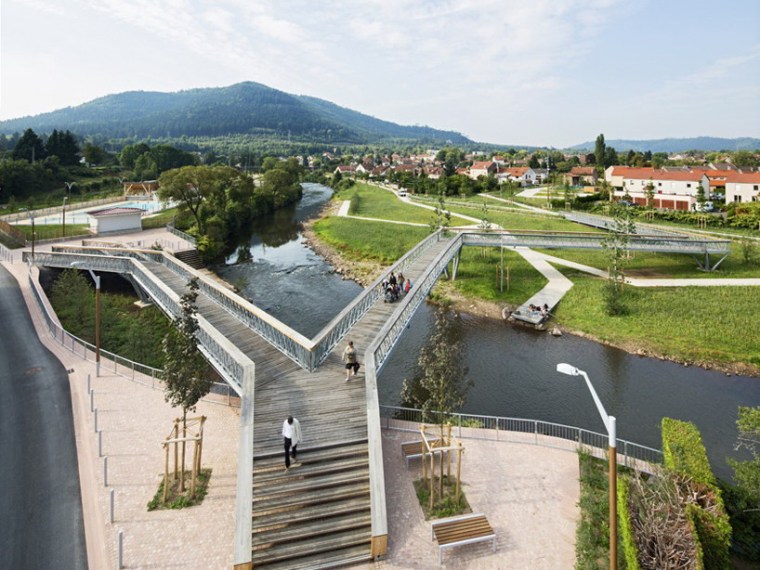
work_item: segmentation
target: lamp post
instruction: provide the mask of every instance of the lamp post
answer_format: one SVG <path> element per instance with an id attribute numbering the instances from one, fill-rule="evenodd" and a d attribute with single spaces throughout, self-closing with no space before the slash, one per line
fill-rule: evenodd
<path id="1" fill-rule="evenodd" d="M 66 202 L 68 198 L 68 196 L 67 196 L 63 198 L 62 215 L 62 230 L 63 238 L 65 238 L 65 220 L 66 206 Z"/>
<path id="2" fill-rule="evenodd" d="M 96 370 L 96 377 L 99 377 L 100 367 L 100 277 L 95 274 L 93 270 L 88 268 L 88 270 L 95 284 L 96 291 L 95 300 L 96 309 L 95 318 L 95 348 Z M 82 262 L 72 262 L 70 266 L 76 267 L 82 264 Z"/>
<path id="3" fill-rule="evenodd" d="M 31 245 L 31 252 L 32 262 L 34 262 L 35 256 L 35 220 L 33 211 L 27 208 L 21 208 L 20 211 L 25 211 L 28 213 L 31 224 L 31 238 L 32 236 Z"/>
<path id="4" fill-rule="evenodd" d="M 610 538 L 610 569 L 615 570 L 617 566 L 617 474 L 616 447 L 616 418 L 607 414 L 586 372 L 566 363 L 558 363 L 557 372 L 572 376 L 583 376 L 590 391 L 602 420 L 608 433 L 609 441 L 608 457 L 609 463 L 609 516 Z"/>

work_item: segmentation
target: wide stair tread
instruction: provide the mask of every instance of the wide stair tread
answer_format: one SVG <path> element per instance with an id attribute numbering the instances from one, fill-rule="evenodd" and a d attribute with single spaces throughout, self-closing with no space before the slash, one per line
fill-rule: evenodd
<path id="1" fill-rule="evenodd" d="M 254 490 L 277 484 L 291 481 L 295 478 L 309 478 L 313 479 L 356 469 L 368 466 L 368 458 L 366 453 L 362 456 L 356 456 L 341 458 L 336 458 L 332 460 L 312 461 L 299 458 L 299 464 L 293 464 L 289 472 L 284 470 L 284 459 L 272 466 L 265 468 L 254 469 L 253 476 L 253 486 Z"/>
<path id="2" fill-rule="evenodd" d="M 258 568 L 267 563 L 288 563 L 282 568 L 325 568 L 331 566 L 324 566 L 328 559 L 332 559 L 334 566 L 347 558 L 340 550 L 349 549 L 353 552 L 353 547 L 361 547 L 365 549 L 368 557 L 371 553 L 371 526 L 364 528 L 334 533 L 329 536 L 318 539 L 277 545 L 263 550 L 253 551 L 252 559 L 254 568 Z M 351 556 L 360 556 L 361 549 Z M 321 565 L 314 565 L 315 561 Z"/>
<path id="3" fill-rule="evenodd" d="M 253 530 L 253 551 L 269 547 L 283 542 L 304 541 L 339 532 L 355 529 L 367 530 L 367 527 L 371 527 L 371 515 L 368 507 L 365 511 L 338 516 L 323 516 L 322 518 L 303 521 L 299 518 L 291 523 L 282 523 L 264 530 Z"/>
<path id="4" fill-rule="evenodd" d="M 362 455 L 367 456 L 368 452 L 368 447 L 366 439 L 353 442 L 349 442 L 338 445 L 328 445 L 316 448 L 298 449 L 298 456 L 300 462 L 309 463 L 340 458 Z M 254 466 L 253 473 L 256 474 L 260 469 L 266 469 L 272 466 L 282 466 L 284 463 L 284 453 L 281 442 L 276 451 L 259 453 L 254 456 Z"/>
<path id="5" fill-rule="evenodd" d="M 328 482 L 317 487 L 307 485 L 303 486 L 291 487 L 282 492 L 274 492 L 266 495 L 253 497 L 253 514 L 271 511 L 276 511 L 285 508 L 291 508 L 300 505 L 304 506 L 338 501 L 344 498 L 350 498 L 369 493 L 369 475 L 368 470 L 354 477 L 344 478 L 339 482 L 335 483 Z"/>
<path id="6" fill-rule="evenodd" d="M 352 499 L 343 500 L 330 506 L 329 512 L 323 504 L 304 507 L 297 506 L 264 516 L 253 516 L 253 531 L 257 532 L 266 530 L 273 527 L 288 523 L 293 523 L 297 516 L 297 521 L 306 523 L 312 520 L 323 520 L 328 516 L 340 516 L 358 513 L 366 511 L 369 507 L 366 494 Z"/>
<path id="7" fill-rule="evenodd" d="M 263 568 L 267 570 L 317 570 L 340 567 L 359 564 L 365 562 L 371 561 L 371 547 L 366 545 L 360 545 L 337 550 L 329 553 L 325 552 L 312 556 L 307 556 L 296 559 L 291 559 L 281 562 L 258 563 L 255 567 L 256 569 Z"/>
<path id="8" fill-rule="evenodd" d="M 335 488 L 358 483 L 369 479 L 369 469 L 367 463 L 363 467 L 321 475 L 317 473 L 310 477 L 296 474 L 282 479 L 274 484 L 267 484 L 259 486 L 254 485 L 253 492 L 254 504 L 305 492 L 311 493 L 320 492 L 326 489 Z M 301 468 L 291 468 L 291 473 L 296 470 Z"/>

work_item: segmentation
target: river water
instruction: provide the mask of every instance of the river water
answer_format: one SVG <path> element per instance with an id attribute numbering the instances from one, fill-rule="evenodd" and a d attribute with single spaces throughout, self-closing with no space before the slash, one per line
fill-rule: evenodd
<path id="1" fill-rule="evenodd" d="M 733 472 L 726 462 L 726 457 L 745 458 L 732 449 L 737 437 L 736 422 L 738 406 L 760 406 L 760 378 L 740 377 L 633 355 L 572 335 L 555 336 L 519 327 L 507 326 L 504 322 L 462 314 L 458 318 L 457 332 L 465 342 L 465 360 L 473 383 L 462 411 L 471 414 L 526 418 L 571 425 L 602 433 L 606 432 L 583 378 L 557 374 L 556 363 L 567 362 L 587 372 L 607 412 L 617 418 L 618 438 L 660 449 L 660 421 L 664 416 L 694 422 L 701 431 L 715 473 L 722 478 L 731 478 Z M 330 188 L 307 183 L 300 203 L 258 222 L 250 239 L 246 238 L 222 266 L 214 269 L 223 277 L 239 286 L 246 297 L 307 337 L 312 337 L 360 292 L 362 287 L 335 274 L 329 265 L 305 245 L 301 222 L 315 215 L 331 194 Z M 413 375 L 419 349 L 426 342 L 434 320 L 433 308 L 422 306 L 378 377 L 381 404 L 398 405 L 401 383 Z"/>

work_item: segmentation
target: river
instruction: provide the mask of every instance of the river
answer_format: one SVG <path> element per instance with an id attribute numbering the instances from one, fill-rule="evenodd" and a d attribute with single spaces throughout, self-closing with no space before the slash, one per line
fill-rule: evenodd
<path id="1" fill-rule="evenodd" d="M 557 374 L 556 363 L 567 362 L 587 372 L 608 413 L 617 417 L 618 438 L 660 449 L 660 421 L 664 416 L 694 422 L 701 431 L 714 471 L 719 477 L 730 479 L 733 473 L 725 457 L 745 458 L 732 449 L 737 437 L 736 423 L 738 406 L 760 406 L 760 378 L 735 376 L 635 355 L 568 334 L 560 337 L 509 325 L 501 321 L 461 314 L 457 320 L 457 332 L 465 342 L 465 360 L 473 383 L 462 411 L 471 414 L 527 418 L 570 425 L 604 433 L 604 427 L 583 378 Z M 258 222 L 251 237 L 246 239 L 216 272 L 239 287 L 247 298 L 307 337 L 312 337 L 361 291 L 360 286 L 336 274 L 327 262 L 307 247 L 302 232 L 303 221 L 316 215 L 331 193 L 329 188 L 307 183 L 302 201 Z M 378 377 L 381 404 L 398 405 L 402 380 L 413 376 L 417 354 L 429 335 L 434 318 L 433 308 L 422 306 Z"/>

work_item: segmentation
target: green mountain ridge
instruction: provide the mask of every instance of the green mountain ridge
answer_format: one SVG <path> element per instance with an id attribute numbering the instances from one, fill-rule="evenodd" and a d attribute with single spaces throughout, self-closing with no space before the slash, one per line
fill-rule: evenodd
<path id="1" fill-rule="evenodd" d="M 705 136 L 688 138 L 675 138 L 640 140 L 628 140 L 624 139 L 606 140 L 605 142 L 608 147 L 614 147 L 617 152 L 626 152 L 630 150 L 637 152 L 684 152 L 692 150 L 701 151 L 725 151 L 755 150 L 760 149 L 760 139 L 748 137 L 732 138 L 725 138 Z M 593 152 L 595 147 L 594 140 L 569 147 L 573 150 Z"/>
<path id="2" fill-rule="evenodd" d="M 142 91 L 132 91 L 105 96 L 84 104 L 34 116 L 0 121 L 0 133 L 9 134 L 31 128 L 39 133 L 49 133 L 54 129 L 71 131 L 79 135 L 121 139 L 127 138 L 218 137 L 233 135 L 246 135 L 256 138 L 274 138 L 338 144 L 371 144 L 396 139 L 431 143 L 474 144 L 458 132 L 436 130 L 430 127 L 404 126 L 381 120 L 313 97 L 292 95 L 254 82 L 245 82 L 226 87 L 193 89 L 170 93 Z"/>

